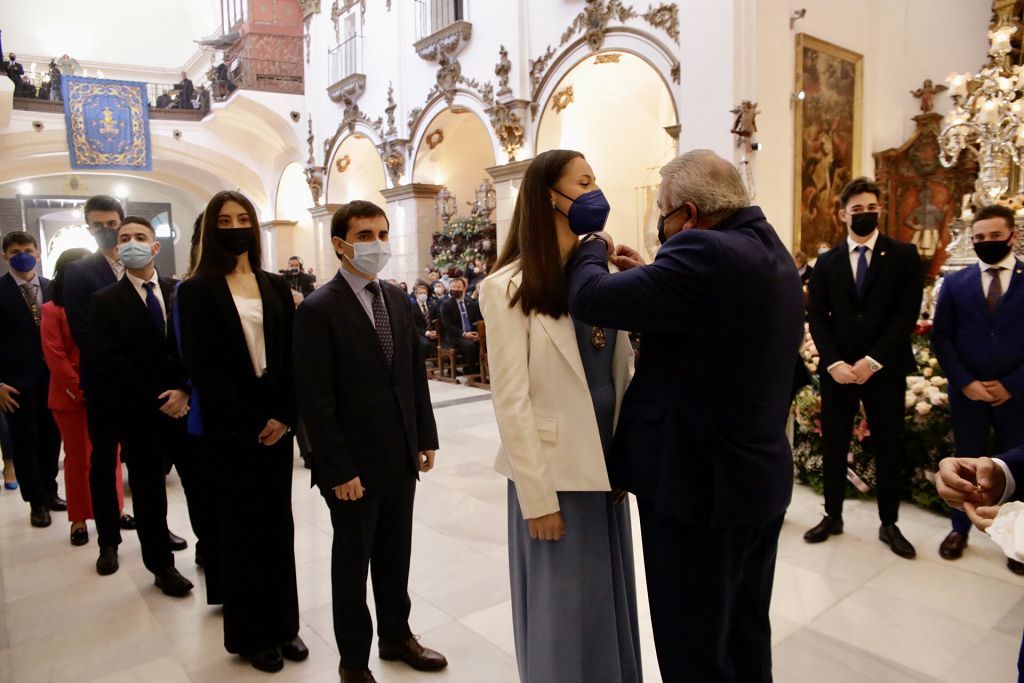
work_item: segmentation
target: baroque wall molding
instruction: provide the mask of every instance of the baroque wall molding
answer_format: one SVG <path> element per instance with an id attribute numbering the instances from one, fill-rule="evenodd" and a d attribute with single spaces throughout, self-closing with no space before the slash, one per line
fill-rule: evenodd
<path id="1" fill-rule="evenodd" d="M 405 173 L 408 154 L 408 140 L 402 139 L 395 139 L 384 142 L 377 147 L 378 152 L 388 174 L 392 187 L 398 187 L 402 177 Z"/>
<path id="2" fill-rule="evenodd" d="M 461 50 L 472 36 L 472 24 L 461 20 L 453 23 L 441 30 L 414 43 L 414 48 L 419 56 L 428 61 L 438 61 L 444 56 L 452 58 Z"/>

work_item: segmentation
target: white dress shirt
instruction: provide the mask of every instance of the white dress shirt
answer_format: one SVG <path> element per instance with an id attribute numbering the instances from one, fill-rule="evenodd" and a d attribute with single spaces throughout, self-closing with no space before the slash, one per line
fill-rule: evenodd
<path id="1" fill-rule="evenodd" d="M 155 270 L 149 280 L 145 280 L 125 271 L 126 275 L 144 304 L 146 304 L 147 296 L 147 292 L 143 285 L 147 282 L 151 282 L 155 285 L 153 290 L 163 312 L 165 321 L 167 317 L 166 305 L 163 298 L 163 293 L 160 287 L 158 274 Z"/>
<path id="2" fill-rule="evenodd" d="M 263 377 L 267 370 L 267 365 L 262 298 L 258 295 L 254 298 L 244 298 L 232 294 L 232 298 L 239 316 L 246 344 L 254 371 L 257 377 Z"/>
<path id="3" fill-rule="evenodd" d="M 1000 267 L 1003 269 L 999 274 L 1002 293 L 1005 295 L 1009 287 L 1014 270 L 1018 267 L 1018 263 L 1011 249 L 1011 253 L 1007 255 L 1004 259 L 996 264 L 988 264 L 979 260 L 977 265 L 981 272 L 981 282 L 983 291 L 983 295 L 987 297 L 988 291 L 994 275 L 987 270 L 992 267 Z"/>
<path id="4" fill-rule="evenodd" d="M 847 241 L 849 249 L 849 257 L 854 280 L 856 280 L 857 267 L 860 255 L 856 249 L 861 246 L 867 246 L 868 250 L 865 254 L 868 266 L 870 267 L 879 233 L 877 228 L 865 243 L 861 244 L 854 241 L 849 235 Z"/>
<path id="5" fill-rule="evenodd" d="M 354 274 L 342 267 L 338 270 L 351 288 L 357 299 L 367 314 L 372 326 L 376 326 L 373 311 L 373 303 L 374 295 L 366 289 L 367 285 L 371 282 L 362 277 Z M 381 289 L 382 295 L 382 301 L 384 300 L 383 291 L 379 278 L 375 278 L 372 282 L 376 282 Z"/>
<path id="6" fill-rule="evenodd" d="M 119 280 L 126 274 L 126 268 L 120 261 L 111 259 L 104 254 L 104 257 L 107 261 L 116 279 Z"/>

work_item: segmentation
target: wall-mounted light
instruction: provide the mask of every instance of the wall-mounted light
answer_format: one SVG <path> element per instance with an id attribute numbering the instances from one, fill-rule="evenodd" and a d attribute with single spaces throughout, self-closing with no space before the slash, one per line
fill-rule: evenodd
<path id="1" fill-rule="evenodd" d="M 23 182 L 19 184 L 18 189 L 19 193 L 23 195 L 30 195 L 33 190 L 33 185 L 29 182 Z"/>
<path id="2" fill-rule="evenodd" d="M 790 30 L 794 28 L 796 22 L 805 17 L 807 10 L 803 8 L 793 11 L 789 19 Z"/>
<path id="3" fill-rule="evenodd" d="M 794 108 L 797 103 L 806 100 L 806 92 L 802 89 L 791 94 L 790 99 L 790 109 Z"/>

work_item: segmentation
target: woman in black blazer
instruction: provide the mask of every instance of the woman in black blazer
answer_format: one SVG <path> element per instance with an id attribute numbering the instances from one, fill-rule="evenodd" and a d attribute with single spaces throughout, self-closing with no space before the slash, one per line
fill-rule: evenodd
<path id="1" fill-rule="evenodd" d="M 195 274 L 180 285 L 178 296 L 183 353 L 191 380 L 201 396 L 200 411 L 206 448 L 205 473 L 215 479 L 221 538 L 211 544 L 222 562 L 225 646 L 228 651 L 248 658 L 255 668 L 272 673 L 283 669 L 283 658 L 302 662 L 309 654 L 298 634 L 299 618 L 294 555 L 294 530 L 291 506 L 293 442 L 289 429 L 295 422 L 291 351 L 291 334 L 294 309 L 289 287 L 279 276 L 260 270 L 261 254 L 259 225 L 254 206 L 238 192 L 220 192 L 212 198 L 204 213 L 200 251 Z"/>

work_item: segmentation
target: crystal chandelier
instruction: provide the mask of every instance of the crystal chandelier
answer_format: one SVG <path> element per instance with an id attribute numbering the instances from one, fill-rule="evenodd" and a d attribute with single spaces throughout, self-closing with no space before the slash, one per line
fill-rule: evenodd
<path id="1" fill-rule="evenodd" d="M 1024 159 L 1024 66 L 1010 66 L 1008 55 L 1012 49 L 1010 40 L 1017 28 L 1006 25 L 989 31 L 991 61 L 975 74 L 950 74 L 946 79 L 954 106 L 945 118 L 938 139 L 942 166 L 951 167 L 966 148 L 975 156 L 979 165 L 979 173 L 975 185 L 974 203 L 979 206 L 992 205 L 1008 191 L 1011 167 L 1019 167 Z M 1024 194 L 1024 173 L 1018 173 L 1019 182 L 1016 194 Z"/>

